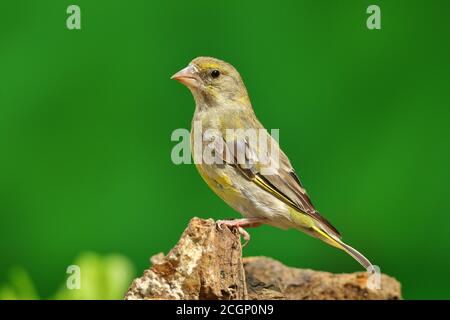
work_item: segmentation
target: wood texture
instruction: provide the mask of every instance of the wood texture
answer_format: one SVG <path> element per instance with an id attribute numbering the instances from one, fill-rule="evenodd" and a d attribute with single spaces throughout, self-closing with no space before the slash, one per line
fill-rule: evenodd
<path id="1" fill-rule="evenodd" d="M 264 257 L 256 257 L 242 258 L 242 249 L 239 234 L 225 227 L 220 231 L 212 219 L 205 220 L 193 217 L 176 246 L 165 256 L 161 253 L 151 257 L 152 266 L 144 272 L 142 276 L 134 280 L 125 296 L 126 300 L 141 299 L 223 299 L 228 300 L 259 299 L 356 299 L 360 300 L 383 299 L 401 299 L 401 290 L 400 283 L 393 278 L 383 274 L 380 279 L 381 289 L 370 289 L 368 285 L 368 274 L 364 272 L 345 274 L 336 274 L 306 269 L 290 268 L 275 260 Z"/>

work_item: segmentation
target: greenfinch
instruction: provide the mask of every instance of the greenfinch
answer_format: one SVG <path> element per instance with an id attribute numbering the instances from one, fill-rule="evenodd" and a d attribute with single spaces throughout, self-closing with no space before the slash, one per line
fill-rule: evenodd
<path id="1" fill-rule="evenodd" d="M 212 190 L 230 206 L 243 215 L 242 219 L 217 221 L 219 227 L 227 226 L 237 228 L 248 242 L 251 236 L 243 229 L 266 224 L 284 229 L 295 228 L 319 239 L 330 245 L 345 251 L 368 270 L 373 268 L 369 260 L 356 250 L 342 241 L 340 233 L 314 207 L 307 193 L 289 160 L 277 143 L 258 120 L 252 107 L 246 88 L 238 71 L 230 64 L 212 57 L 198 57 L 190 62 L 188 66 L 171 77 L 187 86 L 192 93 L 196 103 L 191 130 L 191 149 L 194 162 L 201 176 Z"/>

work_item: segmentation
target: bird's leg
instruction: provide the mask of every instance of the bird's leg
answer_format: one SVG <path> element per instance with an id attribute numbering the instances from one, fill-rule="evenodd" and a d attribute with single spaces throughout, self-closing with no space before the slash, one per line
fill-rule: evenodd
<path id="1" fill-rule="evenodd" d="M 242 235 L 245 241 L 243 245 L 243 246 L 247 245 L 250 240 L 250 235 L 244 228 L 258 227 L 259 226 L 265 222 L 265 219 L 252 217 L 253 218 L 246 218 L 230 220 L 219 220 L 215 223 L 217 223 L 217 226 L 221 231 L 223 226 L 227 226 L 231 228 L 237 228 L 238 232 Z"/>
<path id="2" fill-rule="evenodd" d="M 264 223 L 265 223 L 266 220 L 262 218 L 251 217 L 249 218 L 234 219 L 228 220 L 217 220 L 217 225 L 221 230 L 223 226 L 248 228 L 257 227 Z"/>

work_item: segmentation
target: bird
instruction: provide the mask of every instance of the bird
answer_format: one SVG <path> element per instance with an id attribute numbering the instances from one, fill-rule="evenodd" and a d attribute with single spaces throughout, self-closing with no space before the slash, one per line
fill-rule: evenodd
<path id="1" fill-rule="evenodd" d="M 239 73 L 231 64 L 213 57 L 196 57 L 184 68 L 170 77 L 187 86 L 195 99 L 195 110 L 191 125 L 190 146 L 193 160 L 200 175 L 211 189 L 232 208 L 241 214 L 243 218 L 217 221 L 218 228 L 236 228 L 246 241 L 245 245 L 250 239 L 250 235 L 245 229 L 265 224 L 284 229 L 294 228 L 321 240 L 330 245 L 346 252 L 369 271 L 373 269 L 371 262 L 363 255 L 355 249 L 342 241 L 342 237 L 338 230 L 316 210 L 289 159 L 281 149 L 278 143 L 267 131 L 257 118 L 253 108 L 245 85 Z M 265 147 L 261 141 L 268 142 Z"/>

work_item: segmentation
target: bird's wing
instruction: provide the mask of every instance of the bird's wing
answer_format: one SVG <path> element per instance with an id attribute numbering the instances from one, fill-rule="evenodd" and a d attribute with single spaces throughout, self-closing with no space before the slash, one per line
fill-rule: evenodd
<path id="1" fill-rule="evenodd" d="M 246 178 L 252 181 L 265 190 L 296 210 L 309 216 L 327 226 L 337 237 L 341 237 L 336 228 L 316 211 L 306 191 L 302 185 L 288 158 L 279 147 L 278 143 L 267 133 L 269 147 L 261 153 L 261 148 L 258 149 L 251 146 L 247 137 L 232 137 L 215 144 L 216 150 L 216 154 L 219 154 L 225 163 L 234 167 Z M 268 167 L 275 165 L 274 170 L 268 170 Z M 276 152 L 272 153 L 272 147 Z M 279 157 L 279 161 L 273 157 Z"/>

